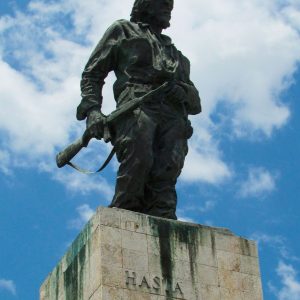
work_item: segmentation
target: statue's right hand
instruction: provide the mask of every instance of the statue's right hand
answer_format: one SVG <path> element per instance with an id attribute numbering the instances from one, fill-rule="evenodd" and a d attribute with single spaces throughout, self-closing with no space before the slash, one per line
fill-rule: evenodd
<path id="1" fill-rule="evenodd" d="M 104 126 L 106 117 L 100 110 L 96 109 L 91 109 L 87 114 L 87 122 L 86 124 L 91 136 L 94 137 L 99 140 L 103 138 L 104 130 Z"/>

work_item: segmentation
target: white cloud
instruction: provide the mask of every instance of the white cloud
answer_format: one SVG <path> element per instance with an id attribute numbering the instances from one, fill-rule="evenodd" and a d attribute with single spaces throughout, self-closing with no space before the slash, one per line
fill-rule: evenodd
<path id="1" fill-rule="evenodd" d="M 37 91 L 33 83 L 21 74 L 13 69 L 6 63 L 0 61 L 0 73 L 4 76 L 0 82 L 1 97 L 0 126 L 2 129 L 9 133 L 8 146 L 16 153 L 25 153 L 33 156 L 37 155 L 52 154 L 55 145 L 65 143 L 68 139 L 68 132 L 72 127 L 70 120 L 69 111 L 59 104 L 63 100 L 66 104 L 76 97 L 73 88 L 77 80 L 70 78 L 64 83 L 65 87 L 51 95 L 44 94 Z M 18 88 L 15 87 L 17 82 Z"/>
<path id="2" fill-rule="evenodd" d="M 195 223 L 197 222 L 193 219 L 185 216 L 179 216 L 178 219 L 178 221 L 186 222 L 191 223 Z"/>
<path id="3" fill-rule="evenodd" d="M 286 257 L 287 253 L 287 250 L 285 244 L 285 239 L 281 236 L 274 235 L 270 235 L 263 233 L 256 233 L 252 235 L 251 239 L 255 240 L 258 244 L 258 246 L 260 246 L 265 245 L 276 249 L 279 250 L 280 255 L 284 257 Z"/>
<path id="4" fill-rule="evenodd" d="M 202 206 L 191 205 L 187 205 L 183 208 L 177 209 L 178 220 L 180 221 L 194 223 L 198 223 L 194 218 L 190 217 L 190 213 L 193 212 L 193 214 L 197 213 L 202 216 L 206 213 L 214 209 L 215 205 L 216 205 L 215 201 L 209 200 L 207 201 L 205 201 Z M 207 225 L 212 225 L 212 223 L 208 221 L 204 222 L 203 221 L 201 222 Z"/>
<path id="5" fill-rule="evenodd" d="M 190 205 L 184 208 L 185 209 L 177 210 L 183 214 L 189 212 L 193 212 L 206 213 L 214 209 L 216 202 L 211 200 L 207 200 L 201 205 Z"/>
<path id="6" fill-rule="evenodd" d="M 286 5 L 279 5 L 283 1 L 273 1 L 274 5 L 267 1 L 242 1 L 232 0 L 226 1 L 214 0 L 209 2 L 190 0 L 188 5 L 182 2 L 175 3 L 177 8 L 175 13 L 172 32 L 176 38 L 176 42 L 192 60 L 193 77 L 202 95 L 205 115 L 210 116 L 221 101 L 225 102 L 232 112 L 231 124 L 236 134 L 246 136 L 250 133 L 260 131 L 268 135 L 275 129 L 284 125 L 289 118 L 289 110 L 280 100 L 280 92 L 290 84 L 289 78 L 293 73 L 300 58 L 300 50 L 299 35 L 293 23 L 287 22 L 281 13 L 283 9 L 291 8 L 300 11 L 296 4 L 286 2 Z"/>
<path id="7" fill-rule="evenodd" d="M 8 151 L 2 151 L 0 148 L 0 172 L 1 172 L 5 175 L 10 175 L 12 173 L 11 170 L 11 162 L 10 155 Z"/>
<path id="8" fill-rule="evenodd" d="M 77 218 L 70 221 L 69 222 L 68 224 L 69 228 L 76 229 L 80 229 L 88 222 L 95 212 L 88 204 L 84 204 L 76 208 L 78 215 L 78 217 Z"/>
<path id="9" fill-rule="evenodd" d="M 268 283 L 271 290 L 276 296 L 278 300 L 299 300 L 300 298 L 300 281 L 297 277 L 298 274 L 293 266 L 282 261 L 280 261 L 276 270 L 277 273 L 281 280 L 281 285 L 283 285 L 279 288 L 273 286 L 272 283 Z"/>
<path id="10" fill-rule="evenodd" d="M 53 157 L 38 164 L 38 171 L 49 173 L 52 179 L 64 185 L 68 191 L 74 194 L 79 193 L 83 195 L 87 195 L 93 193 L 98 193 L 99 202 L 107 202 L 111 201 L 114 193 L 114 188 L 110 182 L 103 175 L 103 173 L 85 174 L 79 172 L 73 169 L 69 166 L 59 169 L 56 166 L 54 157 Z M 72 161 L 80 167 L 88 170 L 89 171 L 95 171 L 103 163 L 111 149 L 112 148 L 108 145 L 95 140 L 91 140 L 89 147 L 82 150 Z"/>
<path id="11" fill-rule="evenodd" d="M 213 227 L 215 226 L 214 221 L 210 220 L 206 220 L 202 223 L 208 226 Z"/>
<path id="12" fill-rule="evenodd" d="M 277 268 L 276 267 L 276 272 L 280 279 L 280 286 L 276 283 L 276 287 L 272 281 L 268 281 L 268 286 L 271 292 L 275 295 L 278 300 L 300 300 L 300 282 L 296 275 L 298 275 L 293 265 L 285 263 L 284 261 L 287 261 L 299 264 L 300 260 L 297 256 L 293 255 L 288 247 L 288 241 L 284 237 L 276 235 L 271 235 L 263 233 L 256 233 L 252 235 L 251 239 L 257 241 L 259 247 L 268 247 L 275 250 L 275 256 L 280 257 Z"/>
<path id="13" fill-rule="evenodd" d="M 221 160 L 221 155 L 218 149 L 218 146 L 214 143 L 211 135 L 206 131 L 202 129 L 197 130 L 194 136 L 190 143 L 190 147 L 188 155 L 186 159 L 183 171 L 181 177 L 182 181 L 195 182 L 200 181 L 215 184 L 222 182 L 226 179 L 228 179 L 232 176 L 232 172 L 225 162 Z"/>
<path id="14" fill-rule="evenodd" d="M 256 241 L 257 242 L 259 247 L 268 247 L 274 249 L 280 256 L 282 258 L 286 260 L 297 262 L 299 262 L 300 260 L 297 256 L 293 255 L 287 245 L 288 244 L 287 240 L 283 236 L 277 235 L 271 235 L 264 233 L 256 233 L 251 236 L 251 239 Z"/>
<path id="15" fill-rule="evenodd" d="M 190 150 L 182 177 L 184 181 L 196 182 L 200 181 L 215 184 L 223 182 L 232 176 L 231 164 L 224 161 L 216 132 L 222 132 L 223 127 L 217 125 L 212 117 L 222 103 L 226 108 L 226 126 L 237 138 L 254 136 L 258 133 L 270 136 L 274 130 L 285 125 L 289 118 L 290 113 L 288 107 L 281 98 L 281 92 L 290 86 L 296 65 L 300 58 L 300 45 L 298 16 L 300 9 L 296 1 L 265 0 L 261 1 L 231 0 L 225 1 L 215 0 L 209 1 L 189 0 L 188 6 L 184 1 L 176 1 L 170 34 L 178 47 L 192 60 L 192 78 L 199 90 L 203 101 L 204 112 L 198 117 L 192 117 L 196 133 L 190 142 Z M 109 24 L 116 19 L 128 18 L 133 1 L 129 0 L 118 1 L 86 0 L 60 0 L 53 2 L 33 0 L 25 12 L 17 12 L 13 17 L 4 16 L 0 17 L 0 35 L 1 43 L 0 52 L 1 96 L 0 129 L 8 135 L 5 151 L 9 152 L 11 156 L 25 155 L 38 162 L 54 154 L 55 148 L 67 144 L 71 136 L 78 135 L 82 127 L 75 120 L 75 109 L 80 100 L 79 81 L 81 72 L 93 47 L 97 42 Z M 114 106 L 111 89 L 112 77 L 109 78 L 104 93 L 104 111 L 111 111 Z M 67 19 L 68 28 L 60 19 Z"/>
<path id="16" fill-rule="evenodd" d="M 203 206 L 198 208 L 199 211 L 203 213 L 210 211 L 214 208 L 216 203 L 214 201 L 208 200 L 210 201 L 205 201 L 204 205 Z"/>
<path id="17" fill-rule="evenodd" d="M 5 290 L 11 293 L 11 294 L 15 296 L 16 294 L 16 287 L 15 283 L 11 280 L 3 279 L 0 278 L 0 290 Z"/>
<path id="18" fill-rule="evenodd" d="M 109 184 L 105 178 L 98 174 L 93 175 L 89 175 L 83 174 L 73 171 L 71 172 L 55 172 L 54 178 L 65 185 L 68 190 L 72 192 L 79 192 L 84 195 L 94 192 L 99 192 L 99 201 L 103 202 L 104 201 L 110 201 L 112 198 L 114 192 L 113 187 Z"/>
<path id="19" fill-rule="evenodd" d="M 297 8 L 290 6 L 288 7 L 287 7 L 282 11 L 283 15 L 287 20 L 287 22 L 293 25 L 293 27 L 298 28 L 296 29 L 300 30 L 300 14 L 299 5 L 298 8 Z"/>
<path id="20" fill-rule="evenodd" d="M 275 190 L 276 186 L 276 176 L 273 175 L 268 171 L 262 168 L 253 168 L 249 170 L 247 180 L 241 184 L 240 190 L 239 192 L 239 196 L 244 197 L 261 197 Z"/>

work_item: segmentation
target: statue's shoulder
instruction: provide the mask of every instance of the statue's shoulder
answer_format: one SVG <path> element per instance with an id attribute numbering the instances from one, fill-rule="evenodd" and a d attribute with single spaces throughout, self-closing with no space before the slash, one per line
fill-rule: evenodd
<path id="1" fill-rule="evenodd" d="M 188 58 L 179 50 L 177 50 L 178 56 L 180 63 L 181 66 L 183 71 L 185 72 L 183 73 L 189 74 L 190 72 L 190 62 Z"/>
<path id="2" fill-rule="evenodd" d="M 177 49 L 173 43 L 171 37 L 167 36 L 169 35 L 161 34 L 161 38 L 162 38 L 164 44 L 168 46 L 173 46 L 177 51 Z"/>
<path id="3" fill-rule="evenodd" d="M 113 40 L 118 40 L 120 41 L 129 37 L 139 35 L 140 33 L 140 28 L 138 24 L 127 20 L 125 19 L 119 19 L 121 20 L 117 20 L 111 24 L 105 32 L 103 37 L 101 42 Z"/>
<path id="4" fill-rule="evenodd" d="M 189 60 L 182 52 L 178 50 L 179 55 L 181 58 L 181 59 L 185 64 L 190 65 L 190 61 Z"/>
<path id="5" fill-rule="evenodd" d="M 166 46 L 167 45 L 172 45 L 176 50 L 178 54 L 179 58 L 182 62 L 184 64 L 188 66 L 189 66 L 190 62 L 188 58 L 179 50 L 178 49 L 174 44 L 172 41 L 171 37 L 167 36 L 169 35 L 162 34 L 161 36 Z"/>
<path id="6" fill-rule="evenodd" d="M 117 27 L 121 28 L 120 27 L 124 29 L 135 29 L 139 27 L 138 24 L 125 19 L 120 19 L 116 21 L 110 26 L 113 27 Z"/>
<path id="7" fill-rule="evenodd" d="M 138 25 L 125 19 L 121 19 L 113 22 L 107 29 L 104 34 L 104 40 L 112 38 L 117 38 L 117 39 L 127 35 L 126 33 L 131 31 Z"/>

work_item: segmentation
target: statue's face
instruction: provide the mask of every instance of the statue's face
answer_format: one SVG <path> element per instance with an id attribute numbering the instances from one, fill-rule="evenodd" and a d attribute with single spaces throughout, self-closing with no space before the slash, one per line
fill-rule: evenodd
<path id="1" fill-rule="evenodd" d="M 156 1 L 152 1 L 151 6 L 150 12 L 158 26 L 159 26 L 164 29 L 170 26 L 171 15 L 172 9 L 173 11 L 174 0 L 154 0 Z"/>

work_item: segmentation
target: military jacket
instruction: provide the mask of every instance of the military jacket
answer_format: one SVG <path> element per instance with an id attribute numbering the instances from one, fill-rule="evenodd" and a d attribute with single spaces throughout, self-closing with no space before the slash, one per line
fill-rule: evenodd
<path id="1" fill-rule="evenodd" d="M 104 84 L 104 80 L 110 71 L 114 71 L 117 78 L 113 88 L 117 106 L 134 98 L 142 95 L 162 84 L 167 81 L 171 81 L 175 80 L 183 87 L 187 94 L 186 101 L 186 110 L 188 114 L 196 114 L 201 112 L 201 107 L 199 95 L 197 90 L 189 78 L 190 74 L 190 64 L 188 59 L 179 51 L 176 48 L 168 36 L 152 32 L 149 24 L 131 22 L 126 20 L 119 20 L 112 24 L 105 33 L 90 57 L 82 75 L 81 86 L 82 100 L 77 109 L 77 118 L 81 120 L 85 119 L 89 110 L 95 107 L 101 109 L 102 101 L 102 88 Z"/>

